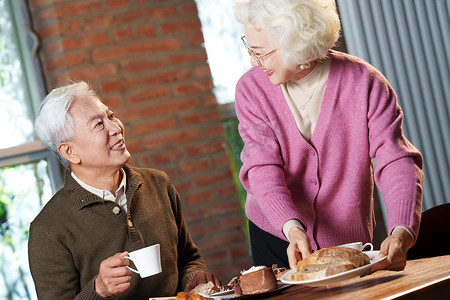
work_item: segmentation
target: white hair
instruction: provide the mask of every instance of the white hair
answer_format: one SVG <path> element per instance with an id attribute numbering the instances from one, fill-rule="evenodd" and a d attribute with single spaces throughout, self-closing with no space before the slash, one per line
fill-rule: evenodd
<path id="1" fill-rule="evenodd" d="M 339 16 L 337 12 L 335 0 L 234 0 L 234 12 L 236 19 L 246 27 L 263 31 L 271 43 L 275 45 L 280 52 L 284 63 L 288 66 L 292 67 L 307 63 L 325 57 L 330 49 L 334 47 L 339 37 L 341 28 Z"/>
<path id="2" fill-rule="evenodd" d="M 64 142 L 73 141 L 75 136 L 74 122 L 69 112 L 69 108 L 76 99 L 87 97 L 93 97 L 98 98 L 95 92 L 89 86 L 86 82 L 82 81 L 78 82 L 71 82 L 63 86 L 54 89 L 46 96 L 41 104 L 39 112 L 35 122 L 35 127 L 37 134 L 42 141 L 51 151 L 55 153 L 63 165 L 69 169 L 70 169 L 70 164 L 58 151 L 58 145 Z"/>

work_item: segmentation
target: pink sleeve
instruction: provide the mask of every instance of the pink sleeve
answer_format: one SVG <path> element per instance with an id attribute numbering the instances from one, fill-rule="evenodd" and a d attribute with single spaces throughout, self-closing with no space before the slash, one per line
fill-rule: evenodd
<path id="1" fill-rule="evenodd" d="M 368 117 L 370 148 L 370 156 L 375 159 L 375 182 L 383 195 L 388 213 L 388 232 L 392 231 L 396 226 L 407 226 L 417 236 L 420 223 L 422 200 L 422 188 L 424 176 L 422 169 L 422 157 L 420 153 L 409 141 L 404 135 L 402 129 L 403 112 L 397 102 L 396 94 L 382 75 L 374 75 L 371 81 Z"/>
<path id="2" fill-rule="evenodd" d="M 300 216 L 292 201 L 290 192 L 286 185 L 285 176 L 282 168 L 283 162 L 280 152 L 280 148 L 275 133 L 271 127 L 266 113 L 262 108 L 261 104 L 258 100 L 258 97 L 265 97 L 260 90 L 252 90 L 250 86 L 241 80 L 237 87 L 236 94 L 236 111 L 239 121 L 239 132 L 245 144 L 244 148 L 241 154 L 243 165 L 240 171 L 240 178 L 243 185 L 247 192 L 255 196 L 264 214 L 276 230 L 282 231 L 283 224 L 290 219 L 300 219 Z M 252 98 L 247 97 L 246 93 L 251 93 Z"/>

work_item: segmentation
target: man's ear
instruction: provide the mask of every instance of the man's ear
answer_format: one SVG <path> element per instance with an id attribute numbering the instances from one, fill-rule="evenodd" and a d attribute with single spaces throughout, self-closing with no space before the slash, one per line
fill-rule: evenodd
<path id="1" fill-rule="evenodd" d="M 68 161 L 72 164 L 79 164 L 81 160 L 79 156 L 77 155 L 75 150 L 70 142 L 64 142 L 58 145 L 58 152 Z"/>

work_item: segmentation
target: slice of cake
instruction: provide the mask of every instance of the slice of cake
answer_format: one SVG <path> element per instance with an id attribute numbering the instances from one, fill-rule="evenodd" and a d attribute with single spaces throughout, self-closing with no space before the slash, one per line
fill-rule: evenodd
<path id="1" fill-rule="evenodd" d="M 277 280 L 272 269 L 264 266 L 254 266 L 249 269 L 241 272 L 241 276 L 238 276 L 234 282 L 235 290 L 235 295 L 248 295 L 261 293 L 273 290 L 277 288 Z"/>

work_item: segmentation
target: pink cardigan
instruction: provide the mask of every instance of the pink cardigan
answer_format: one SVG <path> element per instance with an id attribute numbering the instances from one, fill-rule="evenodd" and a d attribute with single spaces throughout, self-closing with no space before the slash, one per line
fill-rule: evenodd
<path id="1" fill-rule="evenodd" d="M 317 124 L 309 143 L 299 133 L 294 118 L 279 86 L 272 85 L 265 73 L 258 68 L 253 68 L 243 75 L 236 86 L 236 113 L 240 122 L 239 130 L 245 144 L 241 157 L 243 165 L 240 171 L 240 178 L 247 192 L 246 211 L 248 218 L 260 228 L 285 240 L 281 227 L 288 219 L 298 218 L 305 226 L 314 250 L 325 247 L 356 241 L 367 242 L 372 241 L 375 223 L 373 198 L 374 184 L 372 159 L 376 158 L 374 175 L 376 184 L 383 194 L 388 213 L 388 231 L 399 225 L 406 226 L 417 236 L 421 216 L 423 176 L 421 153 L 403 136 L 402 125 L 403 114 L 397 102 L 396 94 L 383 75 L 372 66 L 360 59 L 340 52 L 330 51 L 331 60 L 330 71 Z"/>

